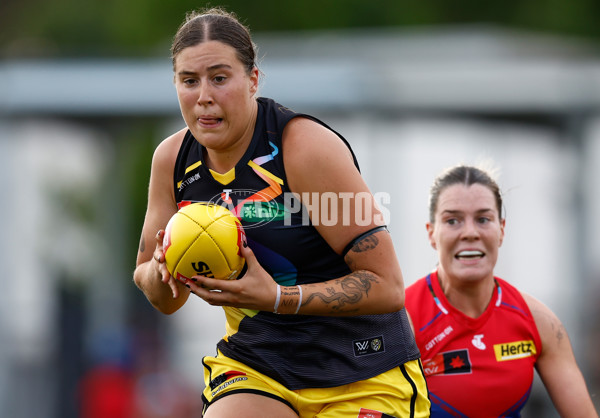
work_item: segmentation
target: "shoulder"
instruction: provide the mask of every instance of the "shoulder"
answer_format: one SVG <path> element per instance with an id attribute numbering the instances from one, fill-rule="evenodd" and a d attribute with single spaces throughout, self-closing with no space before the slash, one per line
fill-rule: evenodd
<path id="1" fill-rule="evenodd" d="M 309 145 L 318 146 L 341 144 L 349 153 L 348 147 L 340 137 L 331 129 L 308 115 L 299 114 L 291 119 L 286 125 L 283 132 L 283 138 L 289 146 L 305 146 Z M 326 145 L 321 142 L 326 140 Z"/>
<path id="2" fill-rule="evenodd" d="M 521 291 L 521 294 L 530 310 L 542 342 L 542 348 L 549 347 L 559 344 L 568 338 L 564 326 L 556 314 L 552 310 L 539 300 L 531 295 Z"/>
<path id="3" fill-rule="evenodd" d="M 552 310 L 539 300 L 533 296 L 523 291 L 519 291 L 519 292 L 525 301 L 533 316 L 537 324 L 538 322 L 543 325 L 553 322 L 555 319 L 558 320 L 557 316 L 552 312 Z"/>
<path id="4" fill-rule="evenodd" d="M 167 166 L 174 166 L 176 158 L 182 143 L 188 130 L 187 128 L 183 128 L 161 141 L 155 149 L 153 157 L 153 166 L 157 168 Z"/>
<path id="5" fill-rule="evenodd" d="M 540 302 L 532 296 L 523 292 L 509 282 L 498 277 L 494 277 L 501 289 L 501 300 L 508 303 L 503 305 L 510 308 L 513 311 L 529 317 L 533 316 L 533 308 L 537 309 L 538 305 Z"/>
<path id="6" fill-rule="evenodd" d="M 341 138 L 333 131 L 327 127 L 311 119 L 301 116 L 297 116 L 288 122 L 283 132 L 283 153 L 287 168 L 297 165 L 305 172 L 307 167 L 326 166 L 324 167 L 354 166 L 354 162 L 351 150 Z"/>

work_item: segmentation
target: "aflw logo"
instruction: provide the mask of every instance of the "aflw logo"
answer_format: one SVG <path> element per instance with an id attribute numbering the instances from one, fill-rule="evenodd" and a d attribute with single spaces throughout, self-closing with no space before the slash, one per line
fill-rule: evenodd
<path id="1" fill-rule="evenodd" d="M 536 350 L 534 342 L 530 340 L 523 341 L 519 341 L 501 344 L 494 345 L 494 350 L 497 361 L 503 361 L 519 359 L 528 357 L 532 356 L 536 354 Z"/>
<path id="2" fill-rule="evenodd" d="M 355 341 L 353 343 L 354 352 L 355 356 L 359 356 L 373 354 L 385 351 L 384 350 L 383 339 L 382 335 L 368 339 Z"/>

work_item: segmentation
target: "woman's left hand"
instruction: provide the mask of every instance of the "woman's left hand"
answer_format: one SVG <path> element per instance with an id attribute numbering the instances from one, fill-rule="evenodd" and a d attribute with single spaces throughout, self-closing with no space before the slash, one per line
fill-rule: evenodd
<path id="1" fill-rule="evenodd" d="M 244 275 L 236 280 L 221 280 L 198 275 L 193 277 L 185 283 L 190 289 L 192 293 L 203 299 L 212 306 L 229 306 L 254 310 L 273 311 L 277 292 L 277 284 L 273 279 L 259 263 L 251 249 L 245 244 L 241 248 L 242 256 L 246 259 L 247 269 Z"/>

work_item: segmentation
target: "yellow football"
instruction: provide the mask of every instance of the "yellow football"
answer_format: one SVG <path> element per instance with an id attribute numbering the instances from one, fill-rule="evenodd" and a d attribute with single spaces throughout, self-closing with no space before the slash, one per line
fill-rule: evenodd
<path id="1" fill-rule="evenodd" d="M 230 280 L 237 278 L 245 264 L 245 260 L 241 254 L 241 246 L 245 239 L 244 231 L 240 222 L 230 210 L 225 207 L 209 203 L 192 203 L 183 207 L 171 217 L 165 229 L 163 244 L 166 267 L 173 277 L 185 283 L 197 274 L 218 279 Z"/>

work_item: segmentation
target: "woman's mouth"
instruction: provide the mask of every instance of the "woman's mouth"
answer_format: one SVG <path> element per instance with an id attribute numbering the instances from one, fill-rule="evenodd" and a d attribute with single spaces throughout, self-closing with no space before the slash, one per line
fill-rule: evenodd
<path id="1" fill-rule="evenodd" d="M 457 254 L 456 254 L 455 258 L 459 259 L 470 260 L 481 258 L 485 255 L 483 252 L 475 250 L 464 250 L 466 251 L 462 251 Z"/>
<path id="2" fill-rule="evenodd" d="M 219 125 L 223 120 L 222 118 L 210 117 L 201 117 L 197 118 L 197 120 L 200 125 L 204 127 L 214 127 Z"/>

